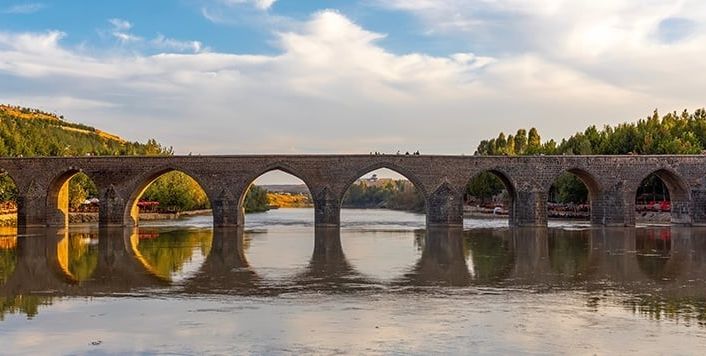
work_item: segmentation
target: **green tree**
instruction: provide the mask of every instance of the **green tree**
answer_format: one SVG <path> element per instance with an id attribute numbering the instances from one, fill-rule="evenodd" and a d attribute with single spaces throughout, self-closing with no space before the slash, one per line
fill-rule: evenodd
<path id="1" fill-rule="evenodd" d="M 209 203 L 206 194 L 197 182 L 185 173 L 177 171 L 173 171 L 163 175 L 153 182 L 145 191 L 141 199 L 149 201 L 156 201 L 160 203 L 160 210 L 173 212 L 178 211 L 184 211 L 201 209 L 205 209 L 209 207 Z"/>
<path id="2" fill-rule="evenodd" d="M 472 178 L 468 184 L 466 190 L 469 195 L 479 198 L 483 204 L 487 203 L 492 197 L 502 192 L 505 188 L 504 183 L 494 174 L 490 172 L 484 171 Z"/>
<path id="3" fill-rule="evenodd" d="M 505 154 L 510 155 L 515 155 L 516 153 L 515 146 L 515 142 L 514 137 L 511 133 L 507 138 L 507 144 Z"/>
<path id="4" fill-rule="evenodd" d="M 13 180 L 5 173 L 0 173 L 0 202 L 16 201 L 17 195 L 17 188 Z"/>
<path id="5" fill-rule="evenodd" d="M 346 192 L 341 205 L 348 208 L 385 208 L 390 209 L 423 212 L 425 208 L 424 196 L 416 189 L 412 183 L 406 180 L 396 180 L 388 182 L 382 186 L 374 185 L 369 185 L 362 181 L 352 184 Z"/>
<path id="6" fill-rule="evenodd" d="M 555 194 L 550 194 L 553 198 L 554 202 L 561 203 L 588 203 L 588 190 L 584 183 L 579 178 L 573 174 L 568 172 L 565 172 L 557 178 L 549 191 Z"/>
<path id="7" fill-rule="evenodd" d="M 78 173 L 69 180 L 69 206 L 72 210 L 78 208 L 86 199 L 96 197 L 98 196 L 97 188 L 91 179 L 85 173 Z"/>
<path id="8" fill-rule="evenodd" d="M 698 154 L 706 151 L 706 109 L 698 109 L 693 114 L 685 110 L 680 113 L 674 112 L 661 116 L 656 110 L 645 118 L 633 123 L 624 123 L 613 126 L 607 125 L 600 130 L 595 126 L 589 126 L 584 130 L 561 140 L 558 145 L 553 139 L 542 143 L 539 133 L 535 128 L 530 129 L 529 137 L 524 129 L 519 129 L 513 138 L 514 148 L 507 144 L 507 149 L 499 154 L 513 152 L 517 154 L 563 154 L 567 155 L 614 154 Z M 584 202 L 587 198 L 587 190 L 577 177 L 570 175 L 559 179 L 555 183 L 555 191 L 557 199 L 563 202 Z M 476 151 L 477 155 L 498 154 L 496 141 L 501 138 L 499 135 L 497 139 L 483 140 Z M 662 180 L 646 180 L 641 189 L 647 191 L 664 189 Z M 474 186 L 473 191 L 477 194 L 492 187 Z"/>
<path id="9" fill-rule="evenodd" d="M 527 154 L 537 154 L 542 153 L 542 147 L 541 138 L 536 128 L 532 127 L 530 130 L 528 135 Z"/>
<path id="10" fill-rule="evenodd" d="M 263 212 L 268 210 L 269 208 L 267 196 L 267 190 L 263 188 L 258 186 L 252 185 L 249 189 L 246 195 L 244 203 L 244 209 L 246 213 L 257 212 Z"/>
<path id="11" fill-rule="evenodd" d="M 502 154 L 506 152 L 507 145 L 507 141 L 504 133 L 502 131 L 498 136 L 498 137 L 495 141 L 495 151 L 494 149 L 495 154 Z"/>
<path id="12" fill-rule="evenodd" d="M 525 154 L 527 147 L 528 143 L 527 134 L 525 129 L 518 129 L 514 138 L 515 142 L 515 150 L 516 154 L 521 155 Z"/>

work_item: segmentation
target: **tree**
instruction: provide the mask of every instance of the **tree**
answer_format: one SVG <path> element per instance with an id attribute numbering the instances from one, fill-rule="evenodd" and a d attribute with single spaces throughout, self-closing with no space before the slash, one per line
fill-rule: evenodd
<path id="1" fill-rule="evenodd" d="M 552 139 L 549 140 L 542 145 L 542 153 L 549 155 L 552 155 L 557 154 L 557 146 L 556 142 Z"/>
<path id="2" fill-rule="evenodd" d="M 505 135 L 502 131 L 495 141 L 495 147 L 494 154 L 502 154 L 506 152 L 507 142 Z"/>
<path id="3" fill-rule="evenodd" d="M 506 152 L 504 152 L 508 155 L 514 155 L 516 154 L 515 147 L 515 142 L 514 137 L 511 133 L 509 136 L 508 134 Z"/>
<path id="4" fill-rule="evenodd" d="M 149 201 L 158 201 L 160 210 L 170 212 L 203 209 L 207 208 L 209 204 L 206 194 L 200 186 L 194 179 L 182 172 L 174 171 L 163 175 L 153 182 L 145 191 L 141 199 Z"/>
<path id="5" fill-rule="evenodd" d="M 365 182 L 361 181 L 351 185 L 345 194 L 342 203 L 343 207 L 354 208 L 385 208 L 390 209 L 423 212 L 425 208 L 424 196 L 407 180 L 396 180 L 387 182 L 384 186 L 368 185 Z"/>
<path id="6" fill-rule="evenodd" d="M 554 197 L 557 203 L 571 203 L 582 204 L 588 202 L 588 190 L 584 183 L 579 178 L 573 174 L 568 172 L 565 172 L 557 178 L 550 190 L 556 193 Z"/>
<path id="7" fill-rule="evenodd" d="M 541 153 L 542 144 L 541 143 L 541 138 L 536 128 L 532 127 L 529 132 L 528 139 L 527 150 L 527 154 L 537 154 Z"/>
<path id="8" fill-rule="evenodd" d="M 17 197 L 17 188 L 13 180 L 5 173 L 0 173 L 0 202 L 6 202 L 10 201 L 15 202 Z"/>
<path id="9" fill-rule="evenodd" d="M 472 196 L 480 199 L 483 204 L 487 203 L 492 197 L 502 192 L 505 188 L 504 184 L 497 176 L 490 172 L 485 171 L 478 174 L 478 175 L 471 179 L 466 188 L 468 194 Z"/>
<path id="10" fill-rule="evenodd" d="M 525 129 L 518 129 L 515 136 L 515 150 L 516 154 L 521 155 L 525 154 L 527 147 L 528 142 L 527 141 L 527 134 Z"/>
<path id="11" fill-rule="evenodd" d="M 98 196 L 97 188 L 92 180 L 84 173 L 78 173 L 69 180 L 69 209 L 77 209 L 86 199 Z"/>
<path id="12" fill-rule="evenodd" d="M 476 150 L 475 155 L 489 155 L 490 153 L 489 141 L 487 140 L 482 140 L 479 144 Z"/>
<path id="13" fill-rule="evenodd" d="M 267 190 L 258 186 L 252 185 L 249 189 L 246 195 L 244 203 L 244 209 L 246 213 L 257 212 L 263 212 L 268 210 L 269 208 L 267 196 Z"/>
<path id="14" fill-rule="evenodd" d="M 88 198 L 88 194 L 84 187 L 78 184 L 69 184 L 69 209 L 75 209 L 81 206 L 86 199 Z"/>

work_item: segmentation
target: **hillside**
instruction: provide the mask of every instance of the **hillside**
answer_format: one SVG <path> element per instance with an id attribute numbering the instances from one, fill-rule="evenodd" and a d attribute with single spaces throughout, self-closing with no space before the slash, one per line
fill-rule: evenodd
<path id="1" fill-rule="evenodd" d="M 280 193 L 301 194 L 309 194 L 309 188 L 304 184 L 270 184 L 266 185 L 258 185 L 271 193 Z"/>
<path id="2" fill-rule="evenodd" d="M 86 125 L 65 121 L 62 116 L 35 109 L 0 104 L 0 156 L 11 157 L 56 156 L 113 155 L 172 155 L 172 149 L 163 147 L 154 140 L 150 140 L 146 143 L 130 142 L 117 136 Z M 79 174 L 70 180 L 70 206 L 74 211 L 88 198 L 97 196 L 97 188 L 85 175 Z M 15 183 L 3 172 L 0 166 L 0 214 L 12 214 L 16 209 L 15 201 L 17 194 Z M 14 224 L 14 217 L 10 216 L 0 221 L 0 225 Z M 180 192 L 182 196 L 186 193 Z"/>
<path id="3" fill-rule="evenodd" d="M 22 157 L 39 156 L 72 156 L 95 155 L 163 155 L 172 154 L 172 149 L 161 146 L 154 140 L 150 140 L 146 143 L 129 142 L 113 134 L 86 125 L 65 121 L 62 116 L 34 109 L 0 104 L 0 156 Z"/>
<path id="4" fill-rule="evenodd" d="M 267 200 L 270 207 L 283 208 L 308 208 L 313 207 L 313 203 L 308 193 L 285 193 L 269 192 L 268 190 L 267 196 Z"/>
<path id="5" fill-rule="evenodd" d="M 153 139 L 149 140 L 145 143 L 127 141 L 116 135 L 85 125 L 64 120 L 63 116 L 36 109 L 0 104 L 0 157 L 62 156 L 109 155 L 173 155 L 172 147 L 166 148 Z M 145 192 L 141 199 L 160 202 L 158 210 L 173 212 L 206 209 L 209 203 L 201 187 L 189 176 L 180 172 L 170 172 L 157 179 Z M 87 198 L 97 197 L 97 189 L 87 176 L 80 173 L 71 179 L 69 189 L 70 194 L 69 203 L 72 211 L 86 211 L 91 209 L 81 206 Z M 0 214 L 9 214 L 15 212 L 16 187 L 10 178 L 0 168 Z M 268 203 L 264 189 L 262 194 L 248 194 L 246 200 L 247 211 L 267 210 Z M 259 189 L 252 189 L 257 193 Z"/>

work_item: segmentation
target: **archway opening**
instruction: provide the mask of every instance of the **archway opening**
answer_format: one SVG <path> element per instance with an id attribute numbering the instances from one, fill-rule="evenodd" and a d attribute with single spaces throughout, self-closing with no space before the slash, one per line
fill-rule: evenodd
<path id="1" fill-rule="evenodd" d="M 635 200 L 636 222 L 641 223 L 690 223 L 690 217 L 688 203 L 688 195 L 686 186 L 682 180 L 672 172 L 665 170 L 659 170 L 650 174 L 641 181 L 635 192 Z"/>
<path id="2" fill-rule="evenodd" d="M 178 170 L 168 170 L 148 179 L 146 184 L 138 193 L 128 208 L 128 215 L 125 220 L 136 226 L 139 222 L 173 220 L 178 219 L 188 221 L 189 225 L 194 225 L 208 227 L 212 225 L 211 205 L 208 195 L 199 183 L 192 177 L 186 173 Z"/>
<path id="3" fill-rule="evenodd" d="M 18 190 L 14 181 L 7 172 L 0 169 L 0 236 L 11 235 L 17 231 L 13 228 L 17 225 L 17 202 Z M 0 246 L 7 245 L 7 243 L 3 243 L 3 237 L 0 237 Z"/>
<path id="4" fill-rule="evenodd" d="M 516 193 L 513 185 L 506 175 L 501 172 L 494 170 L 487 170 L 479 173 L 472 177 L 467 184 L 464 194 L 464 217 L 473 219 L 494 218 L 508 219 L 512 223 L 516 198 Z"/>
<path id="5" fill-rule="evenodd" d="M 570 169 L 559 175 L 554 181 L 550 187 L 547 196 L 547 216 L 551 219 L 555 219 L 581 221 L 590 221 L 592 217 L 591 214 L 591 205 L 598 197 L 599 186 L 593 177 L 585 171 L 576 169 Z"/>
<path id="6" fill-rule="evenodd" d="M 68 198 L 69 224 L 74 224 L 97 223 L 99 210 L 99 195 L 98 190 L 95 184 L 85 173 L 79 172 L 70 178 L 68 184 Z M 78 238 L 77 241 L 82 239 Z"/>
<path id="7" fill-rule="evenodd" d="M 341 247 L 354 270 L 367 278 L 379 281 L 389 281 L 399 277 L 401 272 L 407 270 L 418 260 L 420 252 L 415 242 L 417 235 L 425 233 L 418 231 L 425 227 L 426 195 L 421 185 L 411 176 L 390 168 L 381 168 L 379 166 L 361 170 L 350 177 L 345 186 L 346 190 L 341 197 L 340 225 L 341 229 L 340 235 Z"/>
<path id="8" fill-rule="evenodd" d="M 364 225 L 373 223 L 385 225 L 389 227 L 418 227 L 419 223 L 424 223 L 424 214 L 426 210 L 426 204 L 425 195 L 413 181 L 401 173 L 390 168 L 382 168 L 366 172 L 349 185 L 341 200 L 341 223 L 343 227 L 354 225 Z"/>
<path id="9" fill-rule="evenodd" d="M 55 179 L 50 186 L 47 198 L 47 205 L 48 209 L 47 214 L 47 224 L 51 226 L 60 227 L 65 227 L 74 224 L 89 224 L 98 222 L 99 204 L 99 197 L 97 186 L 89 176 L 78 170 L 72 170 L 66 172 Z"/>
<path id="10" fill-rule="evenodd" d="M 283 225 L 294 226 L 312 226 L 314 213 L 314 205 L 311 193 L 306 183 L 297 176 L 279 169 L 273 169 L 260 175 L 252 181 L 245 193 L 240 199 L 241 210 L 245 215 L 245 228 Z"/>
<path id="11" fill-rule="evenodd" d="M 314 204 L 308 184 L 289 170 L 273 168 L 253 178 L 248 188 L 240 198 L 239 208 L 244 215 L 244 226 L 243 239 L 244 253 L 250 265 L 257 274 L 267 279 L 290 279 L 294 271 L 309 260 L 314 247 L 313 231 L 314 223 Z"/>

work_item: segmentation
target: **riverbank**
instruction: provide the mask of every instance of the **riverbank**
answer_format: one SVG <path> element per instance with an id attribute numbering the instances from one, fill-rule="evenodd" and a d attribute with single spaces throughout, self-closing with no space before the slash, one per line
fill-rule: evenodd
<path id="1" fill-rule="evenodd" d="M 143 221 L 168 220 L 176 220 L 185 217 L 207 215 L 211 214 L 211 209 L 205 209 L 201 210 L 187 211 L 171 213 L 140 213 L 139 218 Z M 81 224 L 98 223 L 98 213 L 70 213 L 69 218 L 69 222 L 75 224 Z"/>
<path id="2" fill-rule="evenodd" d="M 140 213 L 140 219 L 144 221 L 163 220 L 176 220 L 184 217 L 206 215 L 212 214 L 210 209 L 203 209 L 205 210 L 188 211 L 176 213 Z M 670 213 L 666 212 L 636 212 L 636 222 L 644 224 L 670 224 Z M 507 213 L 496 214 L 490 209 L 484 210 L 468 210 L 464 211 L 464 218 L 483 219 L 508 219 Z M 98 213 L 70 213 L 69 222 L 73 224 L 89 224 L 98 222 Z M 11 227 L 16 225 L 16 214 L 13 213 L 9 214 L 0 214 L 0 227 Z M 564 217 L 558 218 L 550 216 L 550 219 L 573 221 L 582 219 Z M 587 217 L 582 220 L 588 220 Z"/>
<path id="3" fill-rule="evenodd" d="M 464 218 L 483 219 L 508 219 L 508 212 L 503 210 L 498 213 L 494 213 L 494 209 L 471 207 L 473 208 L 464 207 Z M 657 212 L 643 211 L 641 212 L 636 212 L 636 222 L 640 224 L 669 224 L 671 219 L 671 214 L 668 212 Z M 590 213 L 582 214 L 568 214 L 565 211 L 555 212 L 550 211 L 548 216 L 550 220 L 573 221 L 588 221 L 590 218 Z"/>
<path id="4" fill-rule="evenodd" d="M 212 214 L 210 209 L 200 210 L 188 211 L 172 213 L 140 213 L 139 218 L 144 221 L 163 220 L 176 220 L 184 217 L 206 215 Z M 87 224 L 98 223 L 98 213 L 69 213 L 69 223 L 74 224 Z M 16 213 L 7 213 L 5 214 L 0 214 L 0 227 L 8 227 L 16 225 Z"/>

